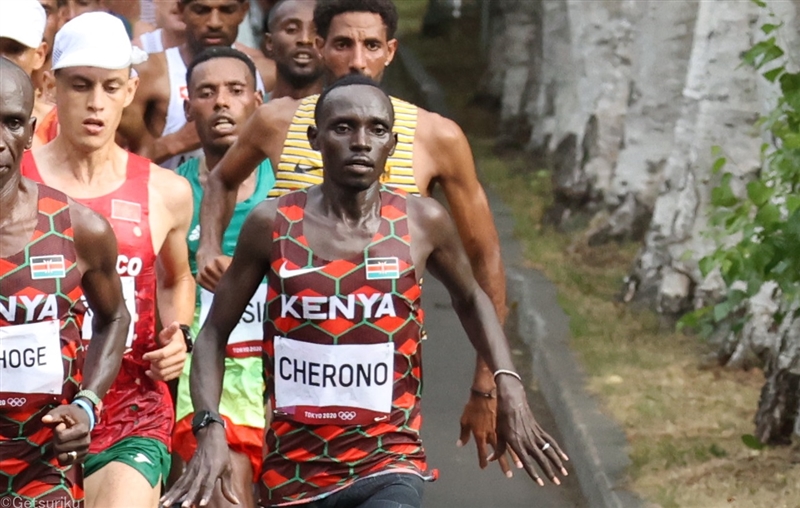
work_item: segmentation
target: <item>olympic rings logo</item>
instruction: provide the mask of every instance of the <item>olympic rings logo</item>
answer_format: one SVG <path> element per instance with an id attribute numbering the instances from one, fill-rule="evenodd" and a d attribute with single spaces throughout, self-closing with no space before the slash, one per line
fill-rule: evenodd
<path id="1" fill-rule="evenodd" d="M 6 402 L 9 406 L 14 407 L 20 407 L 24 405 L 27 401 L 27 399 L 25 398 L 8 398 L 10 399 L 6 399 Z"/>
<path id="2" fill-rule="evenodd" d="M 354 411 L 340 411 L 338 414 L 339 418 L 343 420 L 348 421 L 353 420 L 356 416 L 356 412 Z"/>

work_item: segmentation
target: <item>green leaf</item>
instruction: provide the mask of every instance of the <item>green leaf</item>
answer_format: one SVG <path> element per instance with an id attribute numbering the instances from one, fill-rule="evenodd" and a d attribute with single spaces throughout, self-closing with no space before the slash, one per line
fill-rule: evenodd
<path id="1" fill-rule="evenodd" d="M 747 184 L 747 194 L 750 199 L 756 206 L 760 207 L 767 203 L 774 193 L 773 189 L 768 187 L 760 180 L 756 180 Z"/>
<path id="2" fill-rule="evenodd" d="M 741 435 L 742 442 L 749 448 L 756 450 L 762 450 L 767 446 L 762 443 L 753 435 L 749 434 Z"/>
<path id="3" fill-rule="evenodd" d="M 786 204 L 788 212 L 792 214 L 800 208 L 800 196 L 796 195 L 790 195 L 786 197 Z"/>
<path id="4" fill-rule="evenodd" d="M 724 301 L 714 306 L 713 313 L 714 321 L 718 323 L 724 320 L 731 312 L 733 305 L 728 301 Z"/>
<path id="5" fill-rule="evenodd" d="M 712 173 L 717 174 L 723 168 L 726 163 L 726 158 L 722 157 L 716 159 L 713 165 L 712 169 Z"/>
<path id="6" fill-rule="evenodd" d="M 779 208 L 775 204 L 767 203 L 757 213 L 755 219 L 756 223 L 759 223 L 766 228 L 773 226 L 781 220 L 781 216 Z"/>
<path id="7" fill-rule="evenodd" d="M 761 29 L 764 34 L 768 35 L 775 30 L 782 26 L 782 23 L 777 25 L 775 24 L 767 23 L 763 25 L 762 25 Z"/>
<path id="8" fill-rule="evenodd" d="M 762 74 L 769 82 L 774 83 L 777 79 L 786 69 L 782 66 L 781 66 L 766 72 Z"/>
<path id="9" fill-rule="evenodd" d="M 800 149 L 800 133 L 786 133 L 782 136 L 783 144 L 783 148 L 792 150 L 795 149 Z"/>
<path id="10" fill-rule="evenodd" d="M 730 207 L 735 205 L 738 201 L 737 197 L 734 195 L 729 183 L 729 179 L 724 179 L 717 188 L 712 189 L 711 196 L 711 201 L 714 206 L 723 207 Z"/>
<path id="11" fill-rule="evenodd" d="M 716 158 L 720 156 L 721 152 L 722 151 L 720 146 L 718 145 L 713 145 L 711 148 L 711 153 L 712 157 Z"/>
<path id="12" fill-rule="evenodd" d="M 713 269 L 716 263 L 713 257 L 709 256 L 702 258 L 699 262 L 699 267 L 703 276 L 707 276 Z"/>

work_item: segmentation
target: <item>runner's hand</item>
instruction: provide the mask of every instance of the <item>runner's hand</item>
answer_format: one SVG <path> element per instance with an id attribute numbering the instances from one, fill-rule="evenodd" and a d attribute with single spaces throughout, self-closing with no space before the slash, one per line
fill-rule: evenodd
<path id="1" fill-rule="evenodd" d="M 53 439 L 54 449 L 60 466 L 67 466 L 81 462 L 88 452 L 90 443 L 89 417 L 83 408 L 70 404 L 64 404 L 55 408 L 42 417 L 42 422 L 46 425 L 53 427 L 54 435 Z M 74 460 L 69 453 L 74 451 L 77 455 Z"/>
<path id="2" fill-rule="evenodd" d="M 158 334 L 157 343 L 161 346 L 158 350 L 151 351 L 143 355 L 143 360 L 150 362 L 150 369 L 145 372 L 150 378 L 159 381 L 170 381 L 179 377 L 182 371 L 187 356 L 186 351 L 186 346 L 183 333 L 180 329 L 178 322 L 174 322 L 164 329 Z"/>
<path id="3" fill-rule="evenodd" d="M 198 264 L 198 270 L 197 281 L 201 286 L 210 291 L 214 291 L 222 276 L 230 265 L 232 260 L 229 256 L 220 255 L 213 258 L 207 263 L 203 265 Z"/>
<path id="4" fill-rule="evenodd" d="M 496 447 L 497 436 L 495 431 L 497 400 L 493 398 L 482 397 L 471 393 L 470 399 L 465 407 L 460 420 L 460 436 L 456 446 L 462 447 L 470 441 L 470 434 L 474 435 L 478 455 L 479 465 L 482 470 L 488 466 L 488 445 Z M 498 460 L 501 469 L 506 477 L 511 478 L 514 474 L 504 453 Z M 510 448 L 509 454 L 517 467 L 522 468 L 522 463 Z"/>
<path id="5" fill-rule="evenodd" d="M 531 478 L 543 487 L 544 483 L 535 470 L 533 463 L 535 461 L 547 477 L 557 485 L 561 483 L 554 472 L 554 468 L 565 476 L 569 473 L 563 466 L 562 460 L 569 460 L 554 439 L 541 428 L 534 418 L 528 405 L 524 388 L 520 382 L 511 376 L 503 376 L 497 379 L 498 407 L 497 430 L 497 446 L 489 460 L 494 460 L 504 454 L 509 447 L 520 457 L 524 468 Z"/>
<path id="6" fill-rule="evenodd" d="M 167 508 L 171 508 L 174 503 L 181 503 L 181 507 L 203 506 L 207 505 L 213 493 L 217 478 L 221 483 L 221 492 L 227 500 L 234 504 L 240 504 L 232 489 L 232 466 L 230 460 L 230 454 L 224 428 L 216 423 L 212 423 L 204 429 L 200 430 L 197 437 L 198 444 L 195 452 L 181 476 L 167 493 L 160 500 L 161 505 Z"/>

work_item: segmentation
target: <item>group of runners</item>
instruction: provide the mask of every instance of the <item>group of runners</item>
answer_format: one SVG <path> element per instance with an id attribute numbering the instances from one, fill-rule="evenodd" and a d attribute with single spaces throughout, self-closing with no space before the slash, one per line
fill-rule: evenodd
<path id="1" fill-rule="evenodd" d="M 425 336 L 421 296 L 425 269 L 444 283 L 478 358 L 461 423 L 460 445 L 475 437 L 481 468 L 494 459 L 510 477 L 509 459 L 543 486 L 542 474 L 557 485 L 567 456 L 534 419 L 500 324 L 505 315 L 505 285 L 497 233 L 464 133 L 453 121 L 386 94 L 378 85 L 396 53 L 397 10 L 391 0 L 282 0 L 270 2 L 262 51 L 237 45 L 237 32 L 250 7 L 245 0 L 168 0 L 156 2 L 158 31 L 132 36 L 120 16 L 105 11 L 102 1 L 6 0 L 0 2 L 0 470 L 0 498 L 58 506 L 117 507 L 194 506 L 420 507 L 424 482 L 435 479 L 420 442 L 421 342 Z M 429 195 L 441 186 L 449 212 Z"/>

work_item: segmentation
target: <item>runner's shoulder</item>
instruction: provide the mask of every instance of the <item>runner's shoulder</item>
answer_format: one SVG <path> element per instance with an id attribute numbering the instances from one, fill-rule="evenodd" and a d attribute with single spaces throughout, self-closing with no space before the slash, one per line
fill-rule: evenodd
<path id="1" fill-rule="evenodd" d="M 267 102 L 258 107 L 254 116 L 259 120 L 259 126 L 266 129 L 285 131 L 292 122 L 296 111 L 300 104 L 300 100 L 294 99 L 290 97 L 281 97 L 283 98 L 274 99 Z"/>
<path id="2" fill-rule="evenodd" d="M 166 56 L 165 52 L 150 54 L 147 60 L 141 64 L 134 66 L 139 79 L 139 86 L 136 93 L 137 97 L 142 93 L 148 96 L 147 99 L 151 100 L 157 97 L 164 97 L 169 98 L 169 93 L 168 72 Z"/>
<path id="3" fill-rule="evenodd" d="M 150 167 L 150 184 L 152 188 L 163 202 L 167 209 L 174 213 L 176 212 L 180 215 L 185 215 L 186 209 L 191 213 L 193 200 L 191 186 L 187 179 L 173 171 L 161 167 L 151 162 Z"/>
<path id="4" fill-rule="evenodd" d="M 82 245 L 93 246 L 110 237 L 114 239 L 114 232 L 108 221 L 102 215 L 83 205 L 68 198 L 68 202 L 73 233 L 73 237 L 78 248 Z"/>
<path id="5" fill-rule="evenodd" d="M 434 228 L 439 227 L 450 220 L 449 214 L 443 205 L 438 202 L 435 198 L 422 196 L 409 195 L 407 198 L 407 210 L 410 221 L 416 223 L 424 229 Z"/>
<path id="6" fill-rule="evenodd" d="M 466 137 L 463 131 L 457 123 L 437 113 L 426 110 L 422 108 L 418 108 L 418 112 L 416 132 L 417 135 L 415 141 L 428 142 L 439 144 L 444 144 L 463 141 L 466 141 Z"/>

